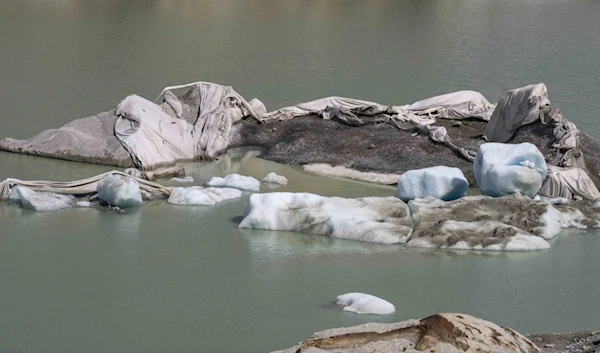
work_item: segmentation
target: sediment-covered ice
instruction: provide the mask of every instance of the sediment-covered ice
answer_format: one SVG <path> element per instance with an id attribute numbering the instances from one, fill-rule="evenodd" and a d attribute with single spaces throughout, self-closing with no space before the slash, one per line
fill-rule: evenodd
<path id="1" fill-rule="evenodd" d="M 180 205 L 205 205 L 210 206 L 228 200 L 240 198 L 242 194 L 242 191 L 238 189 L 228 188 L 212 188 L 214 187 L 205 188 L 198 186 L 184 188 L 180 187 L 174 189 L 168 199 L 168 203 Z"/>
<path id="2" fill-rule="evenodd" d="M 15 186 L 8 199 L 10 202 L 20 203 L 23 208 L 32 210 L 45 212 L 48 211 L 54 211 L 72 207 L 73 201 L 70 196 L 47 192 L 37 192 L 22 186 Z"/>
<path id="3" fill-rule="evenodd" d="M 262 180 L 262 182 L 271 184 L 282 185 L 287 185 L 289 180 L 285 177 L 277 174 L 273 172 L 271 172 L 265 176 Z"/>
<path id="4" fill-rule="evenodd" d="M 376 314 L 383 315 L 395 313 L 395 306 L 389 302 L 373 295 L 355 292 L 337 296 L 337 304 L 344 306 L 343 310 L 353 312 L 359 314 Z"/>
<path id="5" fill-rule="evenodd" d="M 139 186 L 136 180 L 130 177 L 113 174 L 108 175 L 98 182 L 97 189 L 98 197 L 102 200 L 113 206 L 124 208 L 133 207 L 141 205 L 143 202 Z"/>
<path id="6" fill-rule="evenodd" d="M 234 173 L 227 176 L 223 178 L 219 177 L 214 177 L 205 185 L 215 187 L 225 187 L 238 189 L 242 190 L 253 191 L 260 191 L 260 183 L 257 179 L 248 176 L 244 176 Z"/>
<path id="7" fill-rule="evenodd" d="M 240 224 L 239 228 L 247 228 L 294 231 L 376 243 L 404 243 L 410 238 L 412 223 L 407 205 L 396 197 L 370 197 L 351 199 L 336 197 L 328 197 L 307 193 L 264 193 L 251 195 L 244 212 L 244 218 Z"/>
<path id="8" fill-rule="evenodd" d="M 187 176 L 182 178 L 176 177 L 174 177 L 169 180 L 180 183 L 190 183 L 194 182 L 194 181 L 193 177 L 189 176 Z"/>
<path id="9" fill-rule="evenodd" d="M 538 192 L 547 173 L 547 167 L 544 157 L 535 145 L 528 143 L 513 144 L 493 143 L 484 143 L 479 148 L 474 163 L 474 175 L 482 194 L 494 197 L 513 194 L 518 192 L 529 197 L 534 197 Z"/>
<path id="10" fill-rule="evenodd" d="M 495 198 L 483 196 L 470 196 L 448 202 L 433 198 L 416 199 L 409 202 L 414 225 L 412 237 L 406 246 L 415 247 L 486 250 L 534 250 L 547 249 L 551 246 L 546 240 L 555 237 L 561 230 L 560 214 L 550 203 L 535 201 L 527 197 L 516 194 L 509 196 Z"/>
<path id="11" fill-rule="evenodd" d="M 469 185 L 467 180 L 460 169 L 443 166 L 438 166 L 427 168 L 407 171 L 398 178 L 398 184 L 395 196 L 404 201 L 430 196 L 448 201 L 457 199 L 465 195 Z"/>

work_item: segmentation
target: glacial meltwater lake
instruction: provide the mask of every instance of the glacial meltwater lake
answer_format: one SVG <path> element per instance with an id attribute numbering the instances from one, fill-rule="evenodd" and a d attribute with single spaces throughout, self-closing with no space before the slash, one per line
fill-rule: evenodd
<path id="1" fill-rule="evenodd" d="M 600 232 L 565 231 L 547 251 L 512 253 L 419 250 L 341 240 L 296 233 L 237 229 L 249 193 L 240 199 L 209 207 L 184 207 L 155 201 L 124 215 L 81 208 L 42 214 L 0 202 L 0 352 L 62 353 L 77 352 L 266 352 L 290 346 L 319 330 L 373 321 L 390 322 L 422 317 L 439 312 L 465 312 L 526 333 L 600 329 Z M 465 89 L 478 90 L 494 103 L 509 89 L 543 81 L 547 85 L 551 102 L 582 130 L 600 138 L 600 1 L 374 0 L 370 1 L 338 0 L 0 0 L 0 137 L 25 138 L 76 119 L 112 109 L 131 92 L 153 100 L 164 86 L 202 80 L 231 85 L 247 99 L 258 97 L 271 109 L 331 95 L 368 99 L 386 104 L 405 104 L 438 94 Z M 259 159 L 252 150 L 234 150 L 212 163 L 188 163 L 185 168 L 199 186 L 210 178 L 235 172 L 260 178 L 273 171 L 288 177 L 290 184 L 277 191 L 301 191 L 348 197 L 393 195 L 394 188 L 310 175 L 300 169 Z M 71 180 L 87 177 L 113 168 L 0 152 L 0 178 Z M 358 316 L 331 305 L 337 295 L 354 291 L 377 295 L 395 304 L 397 313 L 387 316 Z"/>

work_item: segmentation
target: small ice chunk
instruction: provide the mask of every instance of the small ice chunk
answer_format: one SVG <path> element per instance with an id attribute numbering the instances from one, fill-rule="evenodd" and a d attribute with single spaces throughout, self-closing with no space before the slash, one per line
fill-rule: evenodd
<path id="1" fill-rule="evenodd" d="M 277 174 L 273 172 L 268 173 L 262 180 L 262 182 L 273 184 L 283 185 L 287 185 L 288 181 L 286 177 Z"/>
<path id="2" fill-rule="evenodd" d="M 143 202 L 139 186 L 136 180 L 132 178 L 119 175 L 114 175 L 108 175 L 98 182 L 97 189 L 98 197 L 102 200 L 113 206 L 116 206 L 122 208 L 133 207 L 141 205 Z"/>
<path id="3" fill-rule="evenodd" d="M 88 208 L 92 206 L 91 202 L 87 201 L 80 201 L 76 203 L 76 206 L 79 207 Z"/>
<path id="4" fill-rule="evenodd" d="M 173 190 L 168 200 L 168 203 L 180 205 L 213 205 L 228 200 L 240 198 L 242 194 L 241 190 L 230 188 L 205 188 L 198 186 L 185 188 L 179 187 Z"/>
<path id="5" fill-rule="evenodd" d="M 383 315 L 395 313 L 395 306 L 389 302 L 373 295 L 356 292 L 352 293 L 348 293 L 337 296 L 337 304 L 344 306 L 343 310 L 353 312 L 359 314 L 374 314 Z"/>
<path id="6" fill-rule="evenodd" d="M 47 192 L 36 192 L 26 187 L 20 186 L 15 187 L 18 198 L 23 208 L 32 210 L 45 212 L 48 211 L 54 211 L 72 207 L 72 199 L 70 196 Z M 12 201 L 17 202 L 16 195 L 13 195 Z"/>
<path id="7" fill-rule="evenodd" d="M 194 181 L 193 177 L 189 176 L 187 176 L 183 178 L 174 177 L 170 179 L 172 181 L 182 183 L 189 183 L 194 182 Z"/>
<path id="8" fill-rule="evenodd" d="M 242 190 L 253 191 L 260 191 L 260 182 L 256 179 L 252 177 L 239 175 L 240 174 L 230 174 L 223 178 L 219 177 L 214 177 L 205 185 L 215 187 L 225 187 L 234 188 Z"/>
<path id="9" fill-rule="evenodd" d="M 485 143 L 479 146 L 473 167 L 476 181 L 483 195 L 495 197 L 512 194 L 519 192 L 524 195 L 534 197 L 540 189 L 547 172 L 547 166 L 544 157 L 535 145 L 528 143 L 513 144 L 493 143 Z"/>
<path id="10" fill-rule="evenodd" d="M 428 196 L 433 197 L 447 201 L 458 199 L 462 197 L 466 194 L 469 185 L 467 180 L 460 169 L 443 166 L 438 166 L 415 170 L 410 170 L 402 174 L 398 179 L 397 189 L 395 196 L 405 202 L 411 200 Z"/>

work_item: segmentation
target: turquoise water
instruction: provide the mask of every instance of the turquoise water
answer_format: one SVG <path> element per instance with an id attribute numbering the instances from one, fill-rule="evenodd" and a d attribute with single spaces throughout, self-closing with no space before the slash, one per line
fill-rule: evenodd
<path id="1" fill-rule="evenodd" d="M 236 225 L 248 196 L 213 207 L 183 207 L 156 201 L 124 215 L 79 208 L 51 213 L 38 213 L 0 203 L 0 352 L 264 352 L 287 347 L 321 329 L 373 321 L 397 321 L 442 312 L 465 312 L 527 333 L 592 329 L 600 327 L 598 233 L 564 232 L 548 251 L 521 253 L 484 253 L 420 250 L 339 240 L 302 234 L 237 229 Z M 546 82 L 551 100 L 582 129 L 600 138 L 596 111 L 600 63 L 600 4 L 593 1 L 325 1 L 150 1 L 4 0 L 0 6 L 0 136 L 23 138 L 83 116 L 110 109 L 126 95 L 134 92 L 153 99 L 164 86 L 203 79 L 232 85 L 247 98 L 258 97 L 272 108 L 333 94 L 399 104 L 458 89 L 476 89 L 496 102 L 506 90 L 534 82 Z M 272 170 L 289 178 L 291 183 L 278 191 L 304 191 L 349 197 L 391 195 L 394 189 L 310 175 L 298 169 L 258 159 L 235 150 L 216 163 L 185 165 L 198 186 L 213 176 L 235 172 L 260 178 Z M 71 180 L 105 172 L 108 168 L 0 152 L 0 178 Z M 359 290 L 385 298 L 396 305 L 396 314 L 381 317 L 352 315 L 330 305 L 338 294 Z"/>

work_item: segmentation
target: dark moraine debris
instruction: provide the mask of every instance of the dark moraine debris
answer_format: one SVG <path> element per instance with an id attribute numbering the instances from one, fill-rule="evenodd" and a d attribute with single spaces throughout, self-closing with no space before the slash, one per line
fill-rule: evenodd
<path id="1" fill-rule="evenodd" d="M 232 147 L 241 146 L 254 146 L 263 148 L 262 158 L 282 163 L 297 164 L 327 163 L 333 165 L 340 165 L 361 171 L 369 171 L 385 173 L 401 173 L 407 170 L 446 165 L 460 168 L 463 172 L 471 185 L 476 185 L 471 163 L 449 148 L 433 141 L 425 134 L 414 131 L 404 131 L 392 124 L 379 122 L 377 118 L 360 117 L 366 124 L 361 126 L 352 126 L 332 120 L 324 120 L 315 114 L 274 123 L 258 124 L 246 119 L 233 127 Z M 480 144 L 486 142 L 481 138 L 487 123 L 477 120 L 467 120 L 459 127 L 452 127 L 453 120 L 438 119 L 436 125 L 445 127 L 456 145 L 465 148 L 475 150 Z"/>

